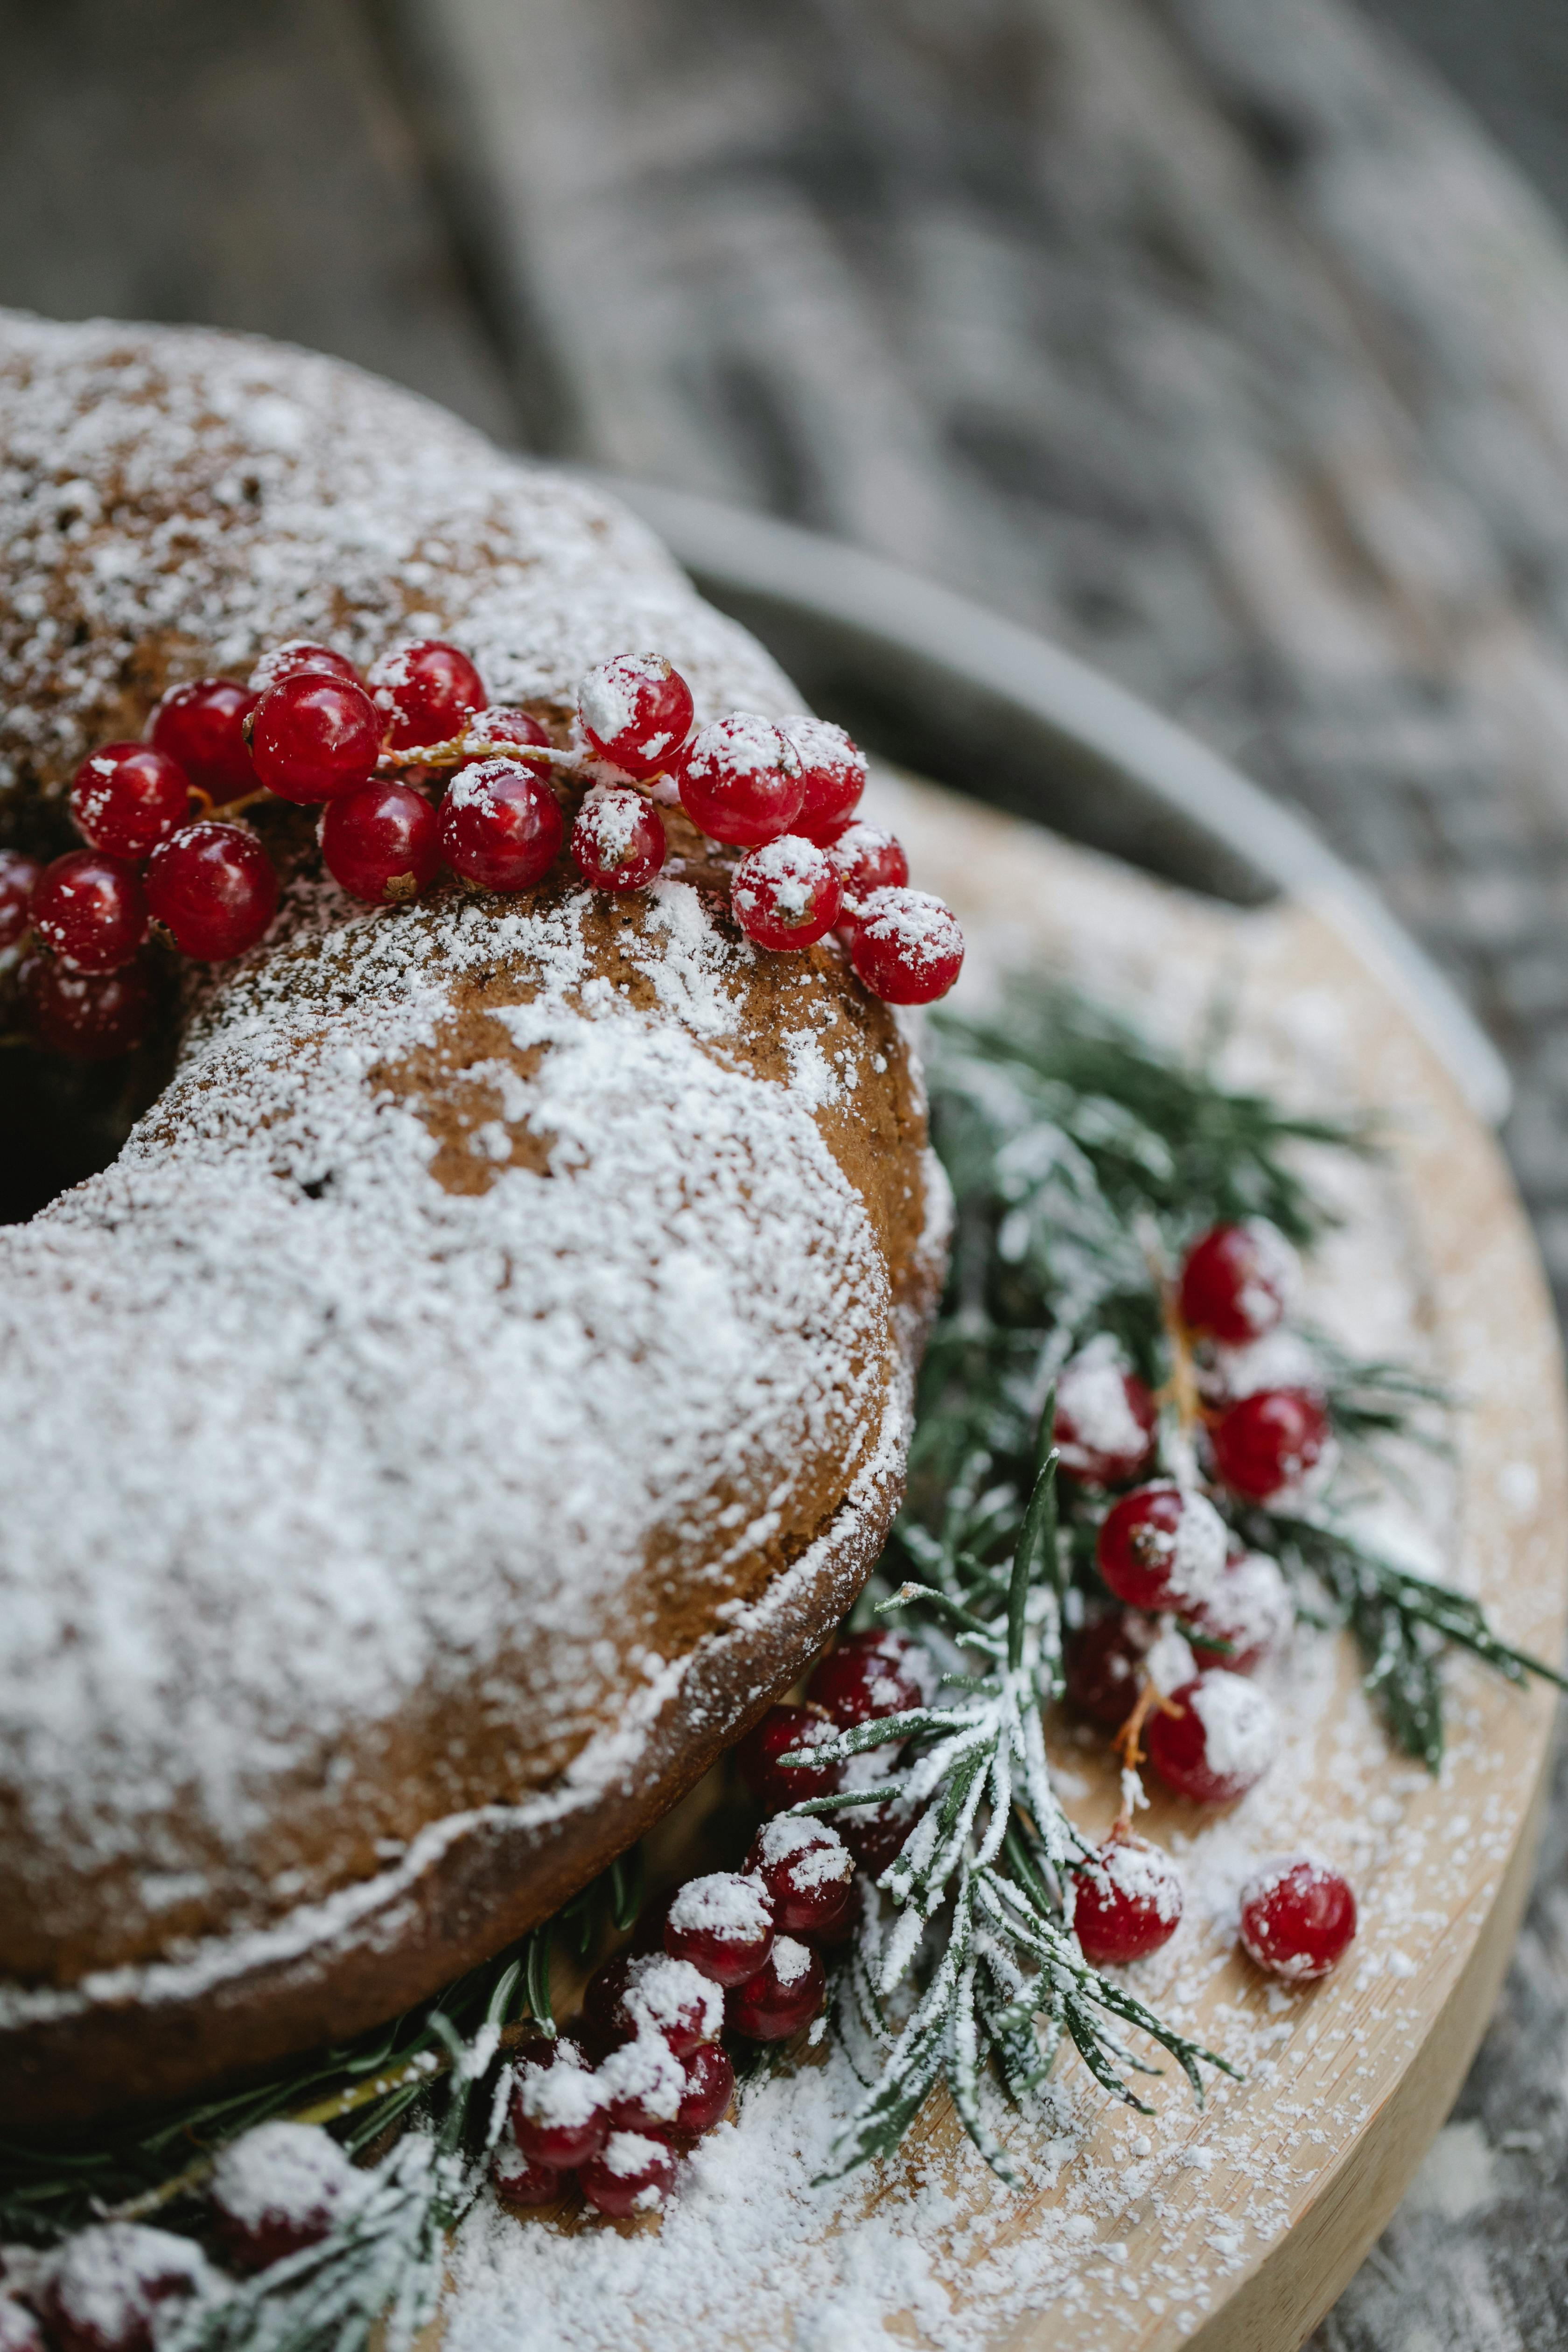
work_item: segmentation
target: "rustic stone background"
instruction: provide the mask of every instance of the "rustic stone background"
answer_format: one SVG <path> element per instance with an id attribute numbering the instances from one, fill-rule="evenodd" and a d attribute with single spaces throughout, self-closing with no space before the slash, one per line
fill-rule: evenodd
<path id="1" fill-rule="evenodd" d="M 762 506 L 872 547 L 1060 636 L 1228 751 L 1369 872 L 1479 1011 L 1513 1066 L 1519 1097 L 1508 1140 L 1562 1302 L 1568 1290 L 1568 11 L 1554 0 L 0 0 L 0 300 L 54 312 L 211 320 L 332 349 L 440 397 L 500 437 Z M 1563 1774 L 1526 1933 L 1491 2036 L 1421 2181 L 1316 2341 L 1327 2352 L 1554 2352 L 1568 2339 L 1568 1773 Z"/>

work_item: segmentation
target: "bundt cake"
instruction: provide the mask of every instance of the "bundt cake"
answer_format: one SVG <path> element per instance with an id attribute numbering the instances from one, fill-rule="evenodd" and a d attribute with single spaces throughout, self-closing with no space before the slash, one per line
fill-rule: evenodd
<path id="1" fill-rule="evenodd" d="M 258 947 L 179 985 L 146 1104 L 116 1160 L 0 1236 L 0 2103 L 13 2131 L 169 2097 L 392 2016 L 548 1914 L 679 1796 L 820 1647 L 875 1559 L 900 1488 L 912 1361 L 942 1266 L 945 1193 L 925 1139 L 920 1080 L 897 1015 L 861 986 L 832 938 L 795 955 L 759 951 L 731 919 L 721 858 L 674 809 L 666 868 L 646 891 L 591 892 L 563 861 L 528 895 L 500 898 L 448 878 L 409 906 L 364 907 L 322 871 L 312 814 L 280 805 L 252 814 L 284 877 L 279 913 Z M 657 646 L 691 684 L 700 723 L 737 707 L 779 718 L 798 699 L 754 641 L 706 606 L 645 530 L 594 489 L 506 457 L 425 402 L 323 359 L 217 333 L 0 320 L 0 841 L 47 856 L 72 845 L 63 795 L 95 744 L 141 735 L 165 689 L 203 674 L 244 680 L 268 649 L 305 635 L 366 665 L 409 638 L 440 636 L 564 744 L 582 675 L 630 647 Z"/>

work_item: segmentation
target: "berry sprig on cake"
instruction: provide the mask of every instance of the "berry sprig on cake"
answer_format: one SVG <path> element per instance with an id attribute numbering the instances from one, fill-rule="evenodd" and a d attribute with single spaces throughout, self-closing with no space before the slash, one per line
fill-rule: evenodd
<path id="1" fill-rule="evenodd" d="M 184 957 L 211 964 L 242 954 L 263 939 L 279 907 L 279 874 L 246 814 L 268 800 L 319 810 L 321 859 L 343 891 L 373 906 L 404 906 L 431 889 L 443 866 L 470 888 L 510 896 L 538 888 L 564 855 L 584 884 L 614 894 L 647 888 L 667 863 L 666 810 L 682 809 L 710 851 L 728 863 L 733 919 L 751 942 L 771 953 L 802 952 L 833 933 L 866 988 L 895 1005 L 929 1004 L 952 989 L 963 958 L 963 932 L 942 901 L 909 887 L 908 859 L 892 835 L 855 816 L 868 774 L 864 756 L 842 728 L 805 714 L 781 722 L 740 710 L 695 728 L 692 692 L 670 663 L 654 653 L 619 656 L 583 678 L 569 740 L 559 746 L 533 712 L 490 703 L 477 667 L 458 646 L 430 639 L 397 647 L 362 676 L 343 655 L 299 639 L 266 654 L 245 684 L 213 677 L 174 687 L 155 709 L 146 742 L 109 742 L 80 763 L 69 792 L 70 813 L 85 845 L 43 864 L 16 851 L 0 851 L 0 956 L 17 963 L 20 995 L 37 1042 L 77 1058 L 105 1059 L 134 1048 L 151 1027 L 157 994 L 144 948 L 155 931 Z"/>

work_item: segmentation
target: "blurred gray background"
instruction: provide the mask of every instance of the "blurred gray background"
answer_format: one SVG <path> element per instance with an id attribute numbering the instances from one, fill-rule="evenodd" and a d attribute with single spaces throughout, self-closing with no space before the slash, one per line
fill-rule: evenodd
<path id="1" fill-rule="evenodd" d="M 0 305 L 244 327 L 344 354 L 444 401 L 502 440 L 761 506 L 873 548 L 1059 636 L 1230 752 L 1369 874 L 1468 998 L 1510 1062 L 1519 1093 L 1507 1140 L 1561 1301 L 1568 1300 L 1568 16 L 1564 0 L 0 0 Z M 1558 2352 L 1568 2340 L 1568 1776 L 1562 1775 L 1533 1907 L 1498 2020 L 1433 2161 L 1317 2340 L 1321 2352 Z"/>

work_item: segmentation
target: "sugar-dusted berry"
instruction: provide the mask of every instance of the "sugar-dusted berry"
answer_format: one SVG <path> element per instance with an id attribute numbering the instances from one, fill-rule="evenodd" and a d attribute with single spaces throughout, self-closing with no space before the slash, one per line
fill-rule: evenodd
<path id="1" fill-rule="evenodd" d="M 659 2210 L 674 2189 L 678 2171 L 678 2160 L 668 2144 L 647 2134 L 623 2131 L 610 2135 L 602 2150 L 579 2168 L 578 2182 L 585 2200 L 598 2211 L 613 2219 Z"/>
<path id="2" fill-rule="evenodd" d="M 853 1897 L 854 1858 L 837 1830 L 820 1818 L 786 1815 L 765 1822 L 746 1857 L 746 1869 L 760 1877 L 770 1897 L 775 1928 L 801 1936 L 831 1935 L 844 1919 Z"/>
<path id="3" fill-rule="evenodd" d="M 40 860 L 17 851 L 0 848 L 0 956 L 16 948 L 26 935 L 30 927 L 30 905 L 32 891 L 44 868 Z"/>
<path id="4" fill-rule="evenodd" d="M 666 853 L 666 835 L 661 817 L 642 795 L 629 786 L 596 786 L 588 793 L 574 821 L 571 839 L 571 855 L 582 877 L 593 886 L 617 893 L 645 887 L 662 868 Z"/>
<path id="5" fill-rule="evenodd" d="M 692 1878 L 681 1887 L 667 1913 L 664 1934 L 666 1950 L 675 1958 L 689 1961 L 715 1984 L 728 1986 L 745 1982 L 764 1964 L 774 1939 L 773 1907 L 766 1887 L 761 1878 L 737 1872 L 721 1872 Z"/>
<path id="6" fill-rule="evenodd" d="M 363 2196 L 365 2181 L 342 2148 L 321 2128 L 278 2119 L 259 2126 L 219 2152 L 206 2189 L 217 2236 L 229 2266 L 255 2273 L 327 2237 L 338 2220 Z"/>
<path id="7" fill-rule="evenodd" d="M 45 866 L 35 884 L 30 899 L 30 925 L 37 940 L 70 969 L 84 973 L 110 973 L 131 962 L 147 937 L 150 919 L 142 878 L 129 863 L 92 848 L 66 853 Z"/>
<path id="8" fill-rule="evenodd" d="M 1068 1635 L 1064 1645 L 1065 1696 L 1071 1706 L 1108 1730 L 1119 1730 L 1132 1710 L 1140 1692 L 1140 1668 L 1152 1631 L 1145 1622 L 1121 1609 L 1113 1609 L 1093 1617 Z"/>
<path id="9" fill-rule="evenodd" d="M 321 843 L 323 859 L 333 878 L 349 893 L 374 904 L 400 904 L 415 898 L 431 881 L 439 864 L 441 850 L 439 821 L 430 804 L 412 786 L 379 780 L 329 803 L 321 823 Z"/>
<path id="10" fill-rule="evenodd" d="M 816 1950 L 789 1936 L 777 1937 L 766 1963 L 750 1980 L 727 1991 L 725 2006 L 726 2023 L 750 2039 L 766 2042 L 786 2039 L 809 2023 L 821 2008 L 826 1989 L 823 1964 Z"/>
<path id="11" fill-rule="evenodd" d="M 199 2249 L 188 2239 L 142 2224 L 119 2220 L 82 2229 L 65 2242 L 42 2298 L 42 2315 L 52 2352 L 152 2352 L 155 2315 L 162 2305 L 192 2297 L 210 2283 L 211 2273 Z"/>
<path id="12" fill-rule="evenodd" d="M 877 890 L 862 902 L 850 946 L 850 961 L 862 983 L 886 1002 L 906 1005 L 925 1004 L 944 996 L 956 982 L 963 961 L 964 942 L 960 926 L 943 901 L 931 894 L 911 889 L 889 887 Z"/>
<path id="13" fill-rule="evenodd" d="M 1303 1387 L 1256 1391 L 1226 1407 L 1209 1423 L 1209 1444 L 1217 1477 L 1234 1494 L 1248 1501 L 1264 1502 L 1299 1485 L 1323 1464 L 1331 1445 L 1331 1430 L 1324 1401 L 1315 1392 Z"/>
<path id="14" fill-rule="evenodd" d="M 1131 1606 L 1151 1612 L 1182 1610 L 1204 1599 L 1217 1586 L 1226 1565 L 1228 1538 L 1225 1523 L 1205 1496 L 1166 1482 L 1136 1489 L 1115 1503 L 1101 1522 L 1097 1539 L 1097 1560 L 1101 1577 L 1113 1594 Z"/>
<path id="15" fill-rule="evenodd" d="M 721 2043 L 701 2043 L 681 2061 L 686 2082 L 674 2126 L 680 2134 L 699 2135 L 710 2129 L 725 2116 L 734 2094 L 735 2079 L 732 2063 Z"/>
<path id="16" fill-rule="evenodd" d="M 722 843 L 749 846 L 763 844 L 790 831 L 804 799 L 804 780 L 798 753 L 775 723 L 750 712 L 734 712 L 702 728 L 684 749 L 679 770 L 680 799 L 689 815 L 704 834 Z"/>
<path id="17" fill-rule="evenodd" d="M 279 797 L 302 805 L 331 802 L 363 787 L 374 770 L 381 745 L 381 719 L 368 694 L 357 682 L 320 671 L 303 671 L 284 677 L 260 697 L 250 720 L 250 756 L 258 781 Z"/>
<path id="18" fill-rule="evenodd" d="M 254 834 L 234 822 L 205 821 L 183 828 L 155 850 L 146 870 L 146 895 L 151 914 L 168 932 L 183 953 L 201 961 L 220 961 L 244 952 L 264 935 L 277 908 L 279 892 L 277 875 L 265 847 Z"/>
<path id="19" fill-rule="evenodd" d="M 464 766 L 456 772 L 442 804 L 439 820 L 439 851 L 457 873 L 478 887 L 500 892 L 516 892 L 534 887 L 548 872 L 561 848 L 565 828 L 560 805 L 547 779 L 520 761 L 498 755 Z"/>
<path id="20" fill-rule="evenodd" d="M 197 679 L 169 689 L 154 710 L 149 730 L 153 744 L 174 761 L 193 785 L 206 793 L 215 805 L 222 805 L 256 789 L 258 781 L 246 740 L 245 723 L 256 708 L 258 697 L 247 688 L 223 677 Z"/>
<path id="21" fill-rule="evenodd" d="M 1103 1336 L 1093 1340 L 1064 1367 L 1058 1382 L 1054 1433 L 1063 1470 L 1082 1480 L 1104 1486 L 1122 1485 L 1144 1473 L 1153 1454 L 1157 1412 L 1147 1385 L 1122 1362 L 1114 1340 Z"/>
<path id="22" fill-rule="evenodd" d="M 816 842 L 826 844 L 842 833 L 866 788 L 867 764 L 865 756 L 842 727 L 804 713 L 781 721 L 783 730 L 796 750 L 802 763 L 804 796 L 793 830 Z"/>
<path id="23" fill-rule="evenodd" d="M 645 779 L 672 768 L 690 732 L 694 712 L 692 695 L 684 679 L 661 655 L 646 653 L 619 656 L 595 667 L 583 678 L 577 704 L 584 732 L 597 754 L 632 778 Z"/>
<path id="24" fill-rule="evenodd" d="M 1261 1779 L 1274 1759 L 1279 1741 L 1278 1716 L 1267 1695 L 1242 1676 L 1211 1668 L 1173 1693 L 1169 1705 L 1151 1714 L 1144 1734 L 1150 1763 L 1162 1780 L 1176 1792 L 1202 1804 L 1229 1803 L 1241 1797 Z"/>
<path id="25" fill-rule="evenodd" d="M 111 1059 L 136 1048 L 150 1032 L 156 1007 L 151 977 L 142 959 L 107 974 L 79 973 L 47 955 L 34 952 L 23 961 L 17 979 L 32 1034 L 45 1049 L 85 1061 Z"/>
<path id="26" fill-rule="evenodd" d="M 1182 1269 L 1179 1290 L 1180 1312 L 1188 1328 L 1228 1347 L 1244 1346 L 1266 1335 L 1280 1322 L 1296 1291 L 1300 1270 L 1296 1252 L 1277 1227 L 1262 1218 L 1215 1226 L 1189 1249 Z"/>
<path id="27" fill-rule="evenodd" d="M 595 2078 L 605 2105 L 609 2130 L 646 2131 L 659 2135 L 675 2127 L 687 2086 L 686 2059 L 676 2054 L 662 2035 L 647 2025 L 611 2051 L 595 2069 Z"/>
<path id="28" fill-rule="evenodd" d="M 1184 1612 L 1188 1637 L 1201 1664 L 1216 1665 L 1233 1673 L 1250 1674 L 1286 1645 L 1294 1626 L 1294 1608 L 1286 1579 L 1277 1561 L 1259 1551 L 1244 1551 L 1230 1558 L 1216 1589 Z"/>
<path id="29" fill-rule="evenodd" d="M 550 2064 L 531 2060 L 516 2069 L 510 2112 L 512 2129 L 520 2151 L 527 2160 L 557 2170 L 573 2168 L 604 2145 L 609 2127 L 604 2095 L 596 2077 L 566 2049 Z"/>
<path id="30" fill-rule="evenodd" d="M 1342 1956 L 1357 1931 L 1357 1906 L 1353 1891 L 1344 1876 L 1327 1864 L 1306 1854 L 1272 1861 L 1253 1877 L 1241 1893 L 1240 1941 L 1258 1967 L 1291 1983 L 1307 1983 L 1326 1977 Z"/>
<path id="31" fill-rule="evenodd" d="M 77 770 L 70 791 L 70 809 L 79 830 L 91 847 L 119 858 L 139 863 L 186 819 L 191 787 L 184 771 L 154 744 L 115 741 L 90 754 Z"/>
<path id="32" fill-rule="evenodd" d="M 41 2325 L 35 2314 L 21 2302 L 7 2294 L 0 2286 L 0 2352 L 48 2352 Z"/>
<path id="33" fill-rule="evenodd" d="M 835 835 L 828 845 L 829 855 L 840 877 L 842 919 L 852 929 L 870 895 L 884 887 L 901 887 L 909 883 L 910 874 L 907 854 L 893 834 L 879 824 L 861 819 L 853 821 Z"/>
<path id="34" fill-rule="evenodd" d="M 1183 1913 L 1183 1885 L 1175 1863 L 1162 1849 L 1126 1832 L 1115 1832 L 1074 1874 L 1073 1928 L 1084 1955 L 1093 1965 L 1122 1965 L 1145 1957 L 1163 1947 L 1176 1931 Z"/>
<path id="35" fill-rule="evenodd" d="M 825 850 L 799 834 L 784 834 L 750 851 L 738 864 L 731 881 L 731 903 L 741 929 L 757 944 L 774 950 L 795 950 L 810 946 L 833 928 L 839 914 L 840 887 L 837 875 Z"/>
<path id="36" fill-rule="evenodd" d="M 565 2180 L 558 2168 L 532 2162 L 524 2156 L 510 2130 L 502 2135 L 491 2160 L 491 2182 L 499 2200 L 519 2212 L 531 2210 L 553 2202 L 562 2194 Z"/>
<path id="37" fill-rule="evenodd" d="M 780 1811 L 805 1800 L 831 1793 L 839 1784 L 841 1767 L 836 1763 L 818 1767 L 784 1765 L 779 1759 L 791 1751 L 806 1749 L 837 1738 L 837 1727 L 823 1714 L 811 1707 L 775 1705 L 738 1745 L 736 1756 L 743 1779 L 768 1812 Z"/>
<path id="38" fill-rule="evenodd" d="M 916 1814 L 902 1799 L 893 1798 L 845 1809 L 837 1813 L 836 1824 L 859 1867 L 874 1881 L 880 1878 L 900 1853 L 913 1826 Z"/>
<path id="39" fill-rule="evenodd" d="M 472 718 L 466 730 L 467 741 L 523 750 L 549 748 L 551 740 L 547 729 L 537 718 L 517 707 L 501 705 L 489 707 Z"/>
<path id="40" fill-rule="evenodd" d="M 817 1665 L 808 1685 L 808 1699 L 825 1710 L 841 1730 L 921 1706 L 931 1695 L 927 1654 L 910 1637 L 890 1627 L 875 1627 L 844 1636 Z"/>
<path id="41" fill-rule="evenodd" d="M 247 684 L 252 693 L 258 696 L 286 677 L 307 673 L 327 674 L 359 685 L 360 679 L 356 667 L 348 657 L 314 641 L 295 637 L 264 653 L 253 668 Z"/>
<path id="42" fill-rule="evenodd" d="M 661 1951 L 639 1956 L 622 1954 L 603 1964 L 589 1981 L 584 1993 L 584 2010 L 591 2021 L 611 2036 L 632 2035 L 649 2028 L 662 2036 L 679 2057 L 686 2055 L 701 2042 L 716 2038 L 722 2026 L 723 2008 L 721 1990 L 688 1961 L 674 1958 Z"/>
<path id="43" fill-rule="evenodd" d="M 391 749 L 404 751 L 447 742 L 461 735 L 473 714 L 485 709 L 488 698 L 478 668 L 462 650 L 442 641 L 424 640 L 394 649 L 377 661 L 368 674 L 368 683 Z"/>

